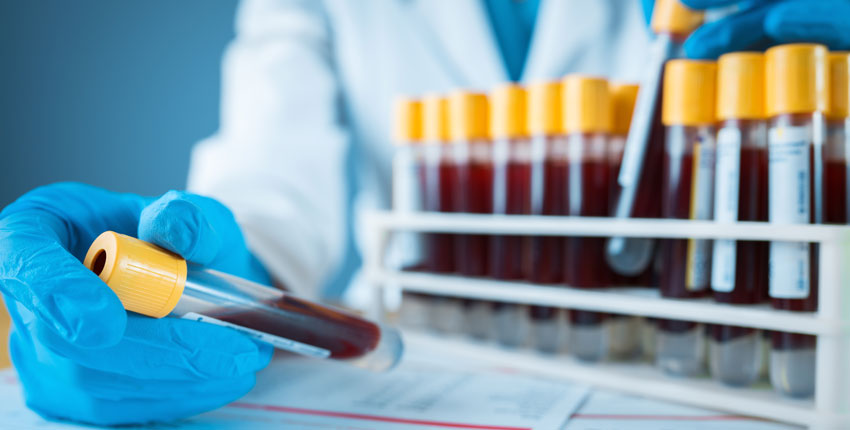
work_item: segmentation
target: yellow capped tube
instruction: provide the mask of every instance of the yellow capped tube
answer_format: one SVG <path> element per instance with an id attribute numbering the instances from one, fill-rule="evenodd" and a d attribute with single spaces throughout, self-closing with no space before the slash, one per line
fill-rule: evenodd
<path id="1" fill-rule="evenodd" d="M 528 125 L 528 109 L 526 89 L 516 84 L 505 84 L 497 87 L 490 93 L 491 114 L 490 119 L 490 134 L 493 140 L 492 147 L 492 188 L 486 191 L 492 196 L 492 214 L 529 214 L 530 155 L 530 143 Z M 495 235 L 489 238 L 489 276 L 498 279 L 523 279 L 526 275 L 523 257 L 525 236 Z M 522 328 L 525 308 L 515 304 L 506 304 L 494 310 L 496 340 L 502 345 L 510 347 L 519 347 L 525 339 Z M 469 194 L 470 199 L 475 200 L 474 191 Z M 472 254 L 472 258 L 481 258 L 481 256 Z"/>
<path id="2" fill-rule="evenodd" d="M 712 220 L 714 170 L 715 166 L 716 64 L 710 61 L 670 60 L 665 67 L 662 109 L 662 121 L 667 126 L 661 187 L 662 217 L 668 219 Z M 659 287 L 661 295 L 668 298 L 696 298 L 706 294 L 710 286 L 711 240 L 668 239 L 660 241 L 661 271 Z M 679 376 L 691 376 L 701 373 L 704 368 L 704 328 L 701 324 L 663 320 L 659 324 L 656 365 L 667 373 Z"/>
<path id="3" fill-rule="evenodd" d="M 392 164 L 392 210 L 402 213 L 410 213 L 423 210 L 425 205 L 424 198 L 424 184 L 421 177 L 424 167 L 423 122 L 424 116 L 422 100 L 404 97 L 396 101 L 393 118 L 393 133 L 396 146 Z M 392 237 L 390 246 L 391 264 L 395 267 L 403 268 L 419 266 L 422 262 L 423 254 L 423 247 L 420 235 L 410 232 L 401 232 Z M 423 306 L 415 306 L 404 315 L 409 316 Z M 417 300 L 412 296 L 409 300 Z"/>
<path id="4" fill-rule="evenodd" d="M 564 130 L 562 110 L 562 86 L 560 81 L 549 81 L 532 83 L 527 89 L 528 95 L 528 121 L 529 132 L 533 135 L 548 135 L 552 136 L 564 134 Z"/>
<path id="5" fill-rule="evenodd" d="M 450 121 L 449 140 L 456 142 L 462 141 L 485 140 L 489 139 L 489 105 L 487 97 L 485 94 L 471 92 L 457 91 L 450 95 L 448 105 Z"/>
<path id="6" fill-rule="evenodd" d="M 824 163 L 825 115 L 830 105 L 828 52 L 825 46 L 814 44 L 791 44 L 772 47 L 765 52 L 766 108 L 770 121 L 768 134 L 769 172 L 768 186 L 769 190 L 768 211 L 770 223 L 797 224 L 821 223 L 824 219 Z M 810 265 L 817 253 L 808 243 L 772 242 L 770 246 L 769 281 L 769 296 L 774 307 L 802 311 L 817 311 L 815 286 L 817 282 L 817 273 Z M 794 397 L 808 397 L 814 394 L 815 340 L 812 336 L 778 332 L 773 332 L 772 341 L 770 378 L 776 391 Z"/>
<path id="7" fill-rule="evenodd" d="M 764 82 L 764 55 L 756 52 L 736 52 L 721 56 L 718 61 L 717 116 L 720 122 L 717 139 L 714 209 L 714 220 L 721 223 L 744 221 L 766 222 L 767 192 L 767 137 Z M 762 291 L 768 275 L 768 245 L 763 242 L 716 240 L 712 243 L 711 288 L 716 301 L 725 303 L 756 304 L 763 300 Z M 728 385 L 737 386 L 749 386 L 759 378 L 762 365 L 762 335 L 759 331 L 741 332 L 738 327 L 717 325 L 710 328 L 709 351 L 710 367 L 713 377 Z"/>
<path id="8" fill-rule="evenodd" d="M 678 0 L 656 0 L 650 25 L 651 29 L 656 33 L 664 33 L 684 37 L 688 35 L 702 23 L 704 15 L 701 11 L 696 11 L 688 8 Z"/>
<path id="9" fill-rule="evenodd" d="M 567 168 L 569 172 L 566 179 L 568 192 L 564 201 L 565 215 L 574 216 L 605 217 L 609 215 L 609 169 L 607 157 L 607 147 L 611 126 L 611 109 L 608 82 L 603 78 L 578 75 L 567 75 L 563 81 L 562 111 L 566 136 Z M 605 257 L 605 239 L 590 237 L 568 237 L 565 242 L 565 254 L 563 260 L 565 284 L 580 288 L 597 288 L 607 283 L 607 272 L 598 265 Z M 600 361 L 607 357 L 610 344 L 605 315 L 599 313 L 573 310 L 571 316 L 572 321 L 583 320 L 583 324 L 572 326 L 567 349 L 582 361 Z"/>
<path id="10" fill-rule="evenodd" d="M 637 96 L 639 87 L 637 84 L 617 83 L 610 86 L 612 114 L 612 134 L 619 136 L 626 136 L 628 133 Z"/>
<path id="11" fill-rule="evenodd" d="M 394 366 L 401 357 L 403 346 L 397 330 L 381 326 L 344 311 L 300 299 L 278 289 L 258 284 L 241 278 L 189 264 L 177 255 L 151 244 L 129 236 L 107 231 L 96 238 L 87 252 L 84 264 L 104 281 L 114 292 L 127 310 L 155 318 L 170 317 L 184 318 L 234 329 L 254 339 L 268 343 L 277 348 L 307 356 L 343 360 L 356 366 L 373 370 L 385 370 Z"/>
<path id="12" fill-rule="evenodd" d="M 445 143 L 449 142 L 449 118 L 448 99 L 439 95 L 430 94 L 423 97 L 422 102 L 423 120 L 422 118 L 423 136 L 423 140 L 428 143 Z"/>
<path id="13" fill-rule="evenodd" d="M 423 137 L 423 104 L 420 100 L 408 98 L 399 98 L 396 102 L 394 109 L 394 134 L 393 132 L 394 141 L 399 144 L 407 144 L 421 141 Z"/>
<path id="14" fill-rule="evenodd" d="M 850 85 L 848 85 L 848 70 L 850 70 L 850 52 L 831 52 L 828 57 L 829 67 L 830 87 L 829 106 L 826 114 L 828 119 L 833 120 L 842 121 L 850 117 L 850 110 L 848 100 L 850 100 Z"/>

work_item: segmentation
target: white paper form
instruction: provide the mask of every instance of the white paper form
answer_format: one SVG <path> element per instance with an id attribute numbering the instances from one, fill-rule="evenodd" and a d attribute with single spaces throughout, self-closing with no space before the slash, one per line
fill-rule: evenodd
<path id="1" fill-rule="evenodd" d="M 572 415 L 564 430 L 678 430 L 682 429 L 695 430 L 797 430 L 802 428 L 743 416 L 733 415 L 661 401 L 605 391 L 595 390 L 578 411 Z"/>
<path id="2" fill-rule="evenodd" d="M 259 375 L 256 388 L 239 401 L 218 410 L 176 423 L 151 426 L 145 428 L 187 430 L 203 429 L 222 430 L 251 428 L 257 430 L 278 429 L 419 430 L 471 429 L 476 430 L 552 430 L 562 428 L 566 421 L 588 395 L 589 389 L 582 385 L 541 379 L 497 369 L 474 370 L 457 368 L 450 363 L 441 365 L 407 360 L 391 372 L 376 374 L 341 364 L 300 358 L 277 360 Z M 14 429 L 80 428 L 46 422 L 24 407 L 13 372 L 2 373 L 0 388 L 0 423 Z"/>

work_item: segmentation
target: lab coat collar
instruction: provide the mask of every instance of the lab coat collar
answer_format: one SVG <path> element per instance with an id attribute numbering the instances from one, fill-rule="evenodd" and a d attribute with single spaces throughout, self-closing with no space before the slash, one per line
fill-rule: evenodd
<path id="1" fill-rule="evenodd" d="M 409 3 L 412 12 L 420 16 L 411 16 L 411 23 L 442 63 L 453 80 L 462 87 L 479 90 L 486 90 L 497 83 L 507 81 L 509 78 L 482 0 L 416 0 Z"/>
<path id="2" fill-rule="evenodd" d="M 598 0 L 541 0 L 523 73 L 523 81 L 549 80 L 561 78 L 566 72 L 574 69 L 582 60 L 582 56 L 587 47 L 595 45 L 592 40 L 580 39 L 578 35 L 595 35 L 594 27 L 601 26 L 606 14 L 606 8 L 619 6 L 608 1 Z"/>

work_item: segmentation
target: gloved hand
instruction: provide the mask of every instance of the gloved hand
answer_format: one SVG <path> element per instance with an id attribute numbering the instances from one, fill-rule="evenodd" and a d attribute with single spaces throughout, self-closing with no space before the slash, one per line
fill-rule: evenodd
<path id="1" fill-rule="evenodd" d="M 680 0 L 687 6 L 694 9 L 703 9 L 720 7 L 739 4 L 740 10 L 717 21 L 704 24 L 689 37 L 684 46 L 687 56 L 691 58 L 713 59 L 727 52 L 761 49 L 778 44 L 800 42 L 821 43 L 834 50 L 843 50 L 850 49 L 850 0 L 753 0 L 745 2 L 737 0 Z"/>
<path id="2" fill-rule="evenodd" d="M 103 425 L 137 423 L 178 419 L 222 406 L 244 395 L 254 384 L 254 373 L 267 365 L 271 357 L 271 346 L 257 343 L 231 329 L 175 318 L 154 319 L 126 312 L 113 292 L 80 262 L 94 238 L 105 229 L 136 236 L 180 254 L 187 260 L 263 283 L 270 283 L 267 273 L 246 248 L 242 235 L 230 211 L 215 200 L 172 190 L 156 200 L 129 194 L 115 193 L 82 184 L 62 183 L 39 188 L 25 195 L 0 212 L 0 287 L 15 324 L 9 347 L 29 407 L 43 416 Z"/>

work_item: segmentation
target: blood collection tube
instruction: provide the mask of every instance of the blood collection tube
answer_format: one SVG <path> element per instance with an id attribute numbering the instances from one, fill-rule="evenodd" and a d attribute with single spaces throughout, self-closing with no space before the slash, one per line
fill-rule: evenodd
<path id="1" fill-rule="evenodd" d="M 850 201 L 848 197 L 848 183 L 849 179 L 847 168 L 848 155 L 847 151 L 850 146 L 850 110 L 848 110 L 848 99 L 850 92 L 848 85 L 848 68 L 850 68 L 850 52 L 831 52 L 829 56 L 830 96 L 829 108 L 826 114 L 826 140 L 824 150 L 825 166 L 824 201 L 824 222 L 834 224 L 848 224 L 848 205 Z"/>
<path id="2" fill-rule="evenodd" d="M 491 146 L 488 133 L 489 107 L 486 95 L 478 93 L 458 91 L 451 94 L 449 98 L 450 124 L 449 132 L 457 168 L 456 182 L 451 186 L 455 191 L 455 205 L 459 212 L 487 214 L 492 213 L 492 182 L 493 178 Z M 483 277 L 488 275 L 489 259 L 489 236 L 477 234 L 463 234 L 457 236 L 455 253 L 458 272 L 465 276 Z M 467 299 L 463 303 L 467 332 L 475 338 L 489 338 L 493 332 L 492 316 L 493 302 Z"/>
<path id="3" fill-rule="evenodd" d="M 448 99 L 435 95 L 428 95 L 423 98 L 423 144 L 424 166 L 422 170 L 422 183 L 424 210 L 434 212 L 455 212 L 455 188 L 457 169 L 454 159 L 454 152 L 449 139 Z M 455 271 L 455 235 L 435 233 L 425 235 L 425 270 L 438 273 L 450 273 Z"/>
<path id="4" fill-rule="evenodd" d="M 791 44 L 774 47 L 766 51 L 766 107 L 770 122 L 768 134 L 769 170 L 769 222 L 780 224 L 798 224 L 821 223 L 823 219 L 823 156 L 825 128 L 824 114 L 829 105 L 827 49 L 823 45 L 809 44 Z M 812 312 L 817 310 L 818 296 L 818 251 L 817 244 L 775 241 L 770 243 L 769 272 L 769 293 L 774 308 L 800 312 Z M 775 390 L 792 397 L 808 397 L 814 393 L 814 381 L 816 337 L 793 333 L 773 332 L 770 377 Z"/>
<path id="5" fill-rule="evenodd" d="M 84 264 L 96 274 L 113 290 L 127 310 L 156 318 L 168 316 L 188 319 L 228 327 L 283 350 L 312 357 L 342 360 L 359 367 L 374 370 L 387 370 L 397 363 L 403 352 L 401 337 L 395 329 L 381 326 L 346 312 L 295 297 L 284 291 L 252 282 L 241 278 L 189 264 L 179 256 L 143 241 L 113 232 L 107 231 L 98 236 L 89 248 Z"/>
<path id="6" fill-rule="evenodd" d="M 661 194 L 663 219 L 711 219 L 713 202 L 715 131 L 716 63 L 708 61 L 672 60 L 666 64 L 663 95 L 662 120 L 667 128 Z M 710 281 L 711 241 L 688 239 L 660 240 L 661 265 L 660 292 L 663 297 L 678 298 L 694 298 L 706 295 Z M 702 371 L 704 362 L 704 330 L 700 324 L 686 321 L 658 320 L 656 363 L 665 372 L 677 375 L 693 375 Z"/>
<path id="7" fill-rule="evenodd" d="M 567 142 L 567 190 L 565 209 L 566 215 L 596 217 L 609 215 L 609 182 L 608 141 L 611 130 L 611 114 L 610 95 L 607 81 L 602 78 L 574 75 L 568 75 L 563 82 L 563 105 L 564 125 Z M 596 237 L 567 237 L 565 244 L 564 275 L 567 285 L 578 288 L 596 288 L 608 286 L 610 280 L 609 271 L 605 261 L 605 239 Z M 570 334 L 568 340 L 568 350 L 581 360 L 596 361 L 606 358 L 609 347 L 609 334 L 605 323 L 606 314 L 597 312 L 570 310 Z"/>
<path id="8" fill-rule="evenodd" d="M 682 53 L 682 45 L 690 33 L 702 23 L 703 13 L 686 8 L 679 0 L 655 0 L 650 28 L 655 35 L 646 60 L 622 161 L 617 179 L 617 201 L 611 212 L 617 218 L 657 218 L 661 216 L 661 204 L 657 194 L 662 185 L 661 176 L 665 137 L 665 130 L 661 123 L 661 103 L 657 102 L 661 98 L 664 64 L 668 59 L 680 57 Z M 607 258 L 611 268 L 620 274 L 628 276 L 639 275 L 653 266 L 657 252 L 653 239 L 614 237 L 607 244 Z"/>
<path id="9" fill-rule="evenodd" d="M 423 144 L 424 166 L 422 170 L 423 200 L 425 210 L 435 212 L 457 212 L 457 184 L 458 167 L 455 160 L 456 154 L 449 138 L 449 103 L 447 98 L 435 95 L 428 95 L 423 98 Z M 438 273 L 452 273 L 456 271 L 455 259 L 456 235 L 443 233 L 428 233 L 423 236 L 425 260 L 424 265 L 426 271 Z M 461 300 L 453 297 L 434 297 L 430 307 L 430 327 L 442 332 L 457 333 L 465 325 Z"/>
<path id="10" fill-rule="evenodd" d="M 617 180 L 634 107 L 638 92 L 638 84 L 612 83 L 610 87 L 612 115 L 612 131 L 608 145 L 609 181 L 609 208 L 613 208 L 616 203 L 618 189 Z M 643 321 L 639 318 L 617 314 L 610 314 L 609 319 L 610 343 L 610 353 L 612 357 L 623 360 L 635 358 L 641 351 L 640 332 Z M 641 274 L 634 276 L 625 276 L 610 270 L 611 285 L 618 286 L 632 285 L 639 286 L 649 286 L 651 282 L 652 267 L 648 266 Z"/>
<path id="11" fill-rule="evenodd" d="M 718 60 L 717 117 L 720 122 L 717 134 L 717 144 L 714 207 L 714 221 L 729 223 L 740 221 L 767 221 L 767 128 L 764 104 L 764 54 L 752 52 L 741 52 L 722 55 Z M 768 261 L 769 243 L 762 241 L 715 240 L 713 244 L 711 284 L 715 301 L 722 303 L 753 304 L 763 302 L 767 296 Z M 747 386 L 758 380 L 762 363 L 762 335 L 758 330 L 739 326 L 711 325 L 709 329 L 709 367 L 713 377 L 729 385 Z"/>
<path id="12" fill-rule="evenodd" d="M 490 133 L 493 138 L 492 156 L 493 174 L 493 213 L 499 215 L 515 215 L 530 214 L 531 148 L 527 124 L 527 95 L 525 89 L 515 84 L 507 84 L 497 87 L 491 94 L 492 117 L 490 123 Z M 514 235 L 493 235 L 490 244 L 490 274 L 493 278 L 501 280 L 519 280 L 525 278 L 524 261 L 527 237 Z M 525 334 L 527 310 L 524 306 L 500 302 L 495 304 L 495 324 L 498 342 L 507 346 L 519 346 L 526 338 Z"/>
<path id="13" fill-rule="evenodd" d="M 402 98 L 397 101 L 394 109 L 393 136 L 396 147 L 392 170 L 392 208 L 395 213 L 409 214 L 423 209 L 422 189 L 419 184 L 423 169 L 422 132 L 422 102 L 416 99 Z M 421 270 L 423 255 L 422 243 L 418 234 L 410 232 L 399 232 L 394 236 L 390 250 L 391 265 L 407 270 Z M 428 324 L 428 307 L 431 302 L 429 296 L 420 293 L 403 291 L 400 312 L 401 323 L 405 326 L 425 329 Z"/>
<path id="14" fill-rule="evenodd" d="M 530 208 L 532 215 L 565 215 L 567 161 L 566 140 L 564 134 L 562 108 L 561 85 L 560 81 L 532 83 L 528 88 L 528 125 L 531 136 Z M 535 236 L 529 238 L 525 272 L 529 281 L 540 284 L 563 284 L 564 238 L 557 236 Z M 557 308 L 542 306 L 531 306 L 529 310 L 535 348 L 541 351 L 553 353 L 561 350 L 564 331 L 563 311 Z"/>

